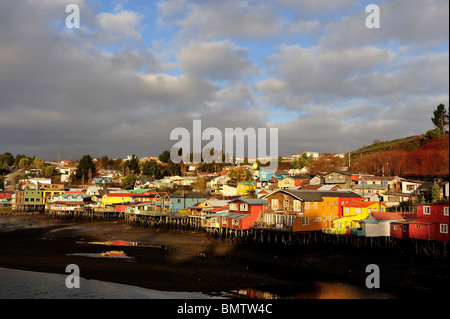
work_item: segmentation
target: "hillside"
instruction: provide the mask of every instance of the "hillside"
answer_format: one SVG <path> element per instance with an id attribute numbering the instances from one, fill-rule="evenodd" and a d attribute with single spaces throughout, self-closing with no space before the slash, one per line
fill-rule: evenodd
<path id="1" fill-rule="evenodd" d="M 395 140 L 375 143 L 352 152 L 351 157 L 351 170 L 372 174 L 381 175 L 383 164 L 385 175 L 395 175 L 412 178 L 421 178 L 430 179 L 434 177 L 447 177 L 449 174 L 449 134 L 430 140 L 424 135 L 413 136 Z"/>

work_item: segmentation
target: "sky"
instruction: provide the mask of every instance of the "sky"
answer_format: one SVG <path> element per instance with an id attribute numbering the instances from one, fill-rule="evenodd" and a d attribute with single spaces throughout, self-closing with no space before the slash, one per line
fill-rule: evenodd
<path id="1" fill-rule="evenodd" d="M 0 154 L 8 152 L 56 160 L 59 152 L 62 159 L 79 159 L 86 154 L 96 157 L 124 158 L 128 155 L 156 156 L 176 144 L 169 136 L 176 127 L 192 130 L 194 120 L 201 120 L 202 129 L 213 127 L 225 132 L 225 128 L 278 128 L 278 154 L 283 155 L 305 152 L 348 152 L 370 144 L 375 140 L 388 140 L 421 134 L 433 128 L 432 113 L 440 103 L 449 106 L 449 0 L 323 0 L 258 0 L 168 0 L 164 1 L 124 0 L 0 0 Z M 370 3 L 379 7 L 380 28 L 368 28 L 365 21 L 372 12 L 365 12 Z M 70 3 L 79 7 L 80 28 L 68 28 L 65 21 L 72 12 L 65 10 Z"/>

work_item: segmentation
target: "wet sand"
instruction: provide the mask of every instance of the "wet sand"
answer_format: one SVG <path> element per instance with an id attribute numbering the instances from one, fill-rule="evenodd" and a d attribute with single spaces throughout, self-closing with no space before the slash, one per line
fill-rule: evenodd
<path id="1" fill-rule="evenodd" d="M 209 239 L 205 233 L 189 231 L 154 231 L 127 226 L 123 221 L 99 222 L 64 222 L 51 220 L 44 215 L 34 216 L 23 216 L 15 221 L 25 227 L 9 231 L 0 231 L 0 267 L 64 274 L 67 264 L 77 264 L 80 268 L 80 277 L 138 286 L 145 288 L 168 291 L 202 292 L 215 294 L 240 289 L 252 288 L 279 291 L 293 295 L 297 292 L 310 289 L 311 282 L 333 280 L 350 283 L 363 287 L 367 276 L 365 269 L 368 264 L 378 264 L 381 274 L 381 291 L 393 294 L 399 298 L 448 298 L 448 260 L 399 255 L 393 252 L 374 252 L 337 247 L 314 249 L 271 247 L 252 244 L 240 244 L 222 243 L 214 239 Z M 82 254 L 96 254 L 110 250 L 123 250 L 131 259 L 97 258 L 86 257 Z M 108 246 L 97 243 L 116 240 L 139 242 L 147 246 Z"/>

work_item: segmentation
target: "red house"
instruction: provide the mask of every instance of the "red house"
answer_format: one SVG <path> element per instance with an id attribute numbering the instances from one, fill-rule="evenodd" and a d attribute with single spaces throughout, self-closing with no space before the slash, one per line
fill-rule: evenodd
<path id="1" fill-rule="evenodd" d="M 390 236 L 393 237 L 403 239 L 408 239 L 409 237 L 409 222 L 417 219 L 417 214 L 415 213 L 398 213 L 402 215 L 403 219 L 401 220 L 396 220 L 391 222 L 390 225 Z"/>
<path id="2" fill-rule="evenodd" d="M 448 231 L 449 225 L 449 203 L 426 203 L 422 204 L 417 204 L 417 219 L 409 223 L 409 234 L 410 238 L 413 238 L 426 240 L 449 241 L 449 235 Z"/>
<path id="3" fill-rule="evenodd" d="M 221 217 L 220 226 L 224 228 L 237 229 L 242 230 L 246 230 L 253 226 L 253 225 L 257 220 L 261 212 L 264 208 L 264 205 L 268 205 L 268 200 L 264 199 L 248 198 L 239 198 L 228 202 L 228 207 L 229 209 L 227 214 Z"/>

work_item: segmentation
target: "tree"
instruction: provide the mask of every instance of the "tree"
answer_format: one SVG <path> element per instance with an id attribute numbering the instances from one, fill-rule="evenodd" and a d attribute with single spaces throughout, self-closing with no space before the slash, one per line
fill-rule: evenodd
<path id="1" fill-rule="evenodd" d="M 108 156 L 107 155 L 103 155 L 97 163 L 98 167 L 101 168 L 105 169 L 109 169 L 111 165 L 111 162 Z"/>
<path id="2" fill-rule="evenodd" d="M 77 170 L 76 175 L 77 179 L 83 179 L 86 181 L 89 177 L 94 175 L 96 171 L 96 167 L 90 155 L 84 155 L 82 159 L 80 161 L 77 167 Z"/>
<path id="3" fill-rule="evenodd" d="M 6 152 L 2 155 L 0 155 L 0 169 L 6 169 L 14 164 L 14 157 L 10 152 Z"/>
<path id="4" fill-rule="evenodd" d="M 33 165 L 36 169 L 40 169 L 44 168 L 45 162 L 40 158 L 36 157 L 33 161 Z"/>
<path id="5" fill-rule="evenodd" d="M 122 179 L 121 184 L 122 189 L 126 190 L 133 189 L 136 181 L 136 175 L 134 174 L 130 174 L 128 175 Z"/>
<path id="6" fill-rule="evenodd" d="M 180 175 L 181 173 L 181 169 L 179 165 L 177 164 L 172 162 L 169 157 L 167 168 L 166 166 L 166 169 L 169 175 L 173 176 Z"/>
<path id="7" fill-rule="evenodd" d="M 48 166 L 43 169 L 43 173 L 46 178 L 50 178 L 52 177 L 54 173 L 54 169 L 53 166 Z"/>
<path id="8" fill-rule="evenodd" d="M 29 166 L 31 162 L 30 158 L 26 157 L 22 157 L 24 158 L 21 158 L 19 164 L 19 168 L 25 168 Z"/>
<path id="9" fill-rule="evenodd" d="M 161 162 L 168 163 L 168 162 L 170 158 L 170 152 L 167 150 L 165 150 L 162 154 L 158 155 L 160 156 L 158 157 Z"/>
<path id="10" fill-rule="evenodd" d="M 18 154 L 14 159 L 14 166 L 18 167 L 20 163 L 20 160 L 23 158 L 28 158 L 27 156 L 22 154 Z"/>
<path id="11" fill-rule="evenodd" d="M 445 105 L 441 104 L 437 106 L 436 110 L 434 110 L 433 115 L 435 115 L 431 119 L 434 125 L 439 129 L 441 134 L 445 134 L 447 132 L 446 127 L 449 123 L 449 115 L 446 110 Z"/>
<path id="12" fill-rule="evenodd" d="M 154 178 L 157 176 L 158 166 L 156 160 L 153 159 L 149 161 L 145 161 L 142 166 L 142 174 L 146 176 L 150 176 Z"/>
<path id="13" fill-rule="evenodd" d="M 434 183 L 431 190 L 432 203 L 438 202 L 437 201 L 440 197 L 440 190 L 439 186 L 435 181 Z"/>
<path id="14" fill-rule="evenodd" d="M 134 154 L 130 156 L 130 158 L 125 161 L 125 168 L 128 167 L 130 172 L 134 174 L 138 174 L 140 173 L 139 164 L 139 160 L 135 154 Z"/>

